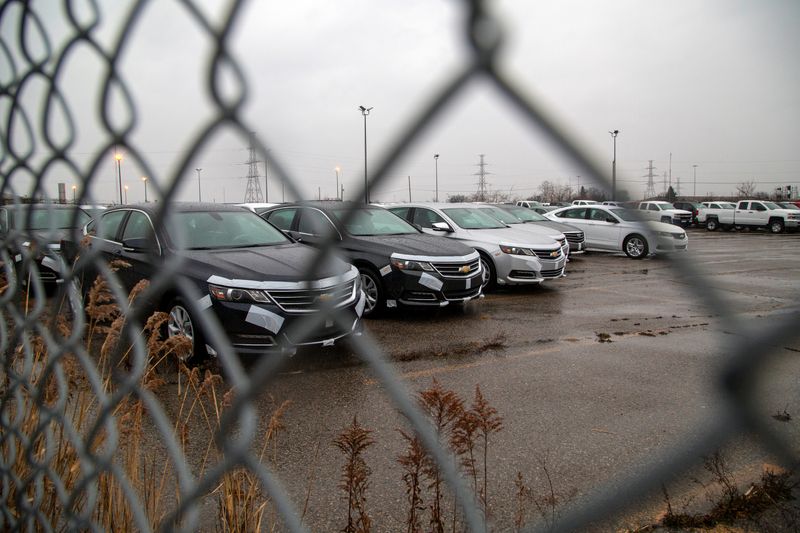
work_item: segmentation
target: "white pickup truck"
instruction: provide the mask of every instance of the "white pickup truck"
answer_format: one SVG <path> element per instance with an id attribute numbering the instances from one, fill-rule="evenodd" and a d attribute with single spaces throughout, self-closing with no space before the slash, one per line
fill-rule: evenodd
<path id="1" fill-rule="evenodd" d="M 640 202 L 638 208 L 639 212 L 645 219 L 683 226 L 691 226 L 693 214 L 688 211 L 677 209 L 670 203 L 665 201 L 647 201 Z"/>
<path id="2" fill-rule="evenodd" d="M 780 233 L 787 229 L 796 230 L 800 224 L 800 211 L 785 209 L 773 202 L 758 200 L 740 200 L 733 209 L 721 205 L 719 209 L 711 208 L 705 211 L 706 227 L 709 231 L 713 231 L 720 227 L 724 229 L 732 227 L 763 227 L 774 233 Z M 708 204 L 722 204 L 721 201 Z"/>

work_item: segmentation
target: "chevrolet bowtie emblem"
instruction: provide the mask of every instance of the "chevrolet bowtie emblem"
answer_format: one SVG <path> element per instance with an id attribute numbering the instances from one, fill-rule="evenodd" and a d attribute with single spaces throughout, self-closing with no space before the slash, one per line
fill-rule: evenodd
<path id="1" fill-rule="evenodd" d="M 325 293 L 319 295 L 316 299 L 316 301 L 320 303 L 324 303 L 329 301 L 333 298 L 331 294 Z"/>
<path id="2" fill-rule="evenodd" d="M 553 257 L 557 257 L 559 256 L 559 252 L 557 251 L 551 251 L 550 256 Z"/>
<path id="3" fill-rule="evenodd" d="M 470 271 L 470 266 L 468 265 L 464 265 L 459 268 L 459 272 L 462 273 L 469 273 Z"/>

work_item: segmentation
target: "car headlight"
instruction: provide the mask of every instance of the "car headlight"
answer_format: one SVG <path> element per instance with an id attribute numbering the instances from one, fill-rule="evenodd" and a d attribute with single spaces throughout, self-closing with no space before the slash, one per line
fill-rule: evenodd
<path id="1" fill-rule="evenodd" d="M 536 254 L 530 249 L 517 247 L 512 246 L 500 245 L 500 248 L 503 253 L 515 255 L 523 255 L 532 256 Z"/>
<path id="2" fill-rule="evenodd" d="M 672 237 L 672 233 L 663 231 L 658 231 L 657 234 L 658 236 L 663 237 L 670 238 Z"/>
<path id="3" fill-rule="evenodd" d="M 209 291 L 210 295 L 218 300 L 243 303 L 249 302 L 260 303 L 268 303 L 272 302 L 265 292 L 259 290 L 232 288 L 209 284 Z"/>
<path id="4" fill-rule="evenodd" d="M 430 271 L 434 271 L 433 266 L 427 262 L 408 260 L 392 258 L 391 261 L 392 266 L 393 266 L 399 270 L 413 270 Z"/>

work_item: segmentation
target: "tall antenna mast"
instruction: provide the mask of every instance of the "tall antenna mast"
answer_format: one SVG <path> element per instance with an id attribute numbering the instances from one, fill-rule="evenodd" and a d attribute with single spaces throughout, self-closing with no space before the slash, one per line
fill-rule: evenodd
<path id="1" fill-rule="evenodd" d="M 657 168 L 653 166 L 653 160 L 649 160 L 649 166 L 647 167 L 648 173 L 646 176 L 648 178 L 647 187 L 645 194 L 645 199 L 653 199 L 656 195 L 654 181 L 654 170 Z"/>
<path id="2" fill-rule="evenodd" d="M 244 199 L 244 203 L 255 203 L 262 202 L 262 192 L 259 177 L 258 163 L 261 163 L 256 158 L 254 143 L 255 132 L 251 132 L 248 151 L 249 155 L 247 163 L 248 165 L 248 171 L 246 189 Z"/>
<path id="3" fill-rule="evenodd" d="M 482 202 L 486 200 L 487 190 L 486 175 L 490 173 L 485 170 L 486 164 L 484 161 L 484 154 L 480 154 L 480 162 L 477 166 L 479 167 L 479 171 L 474 174 L 478 176 L 478 183 L 477 200 Z"/>

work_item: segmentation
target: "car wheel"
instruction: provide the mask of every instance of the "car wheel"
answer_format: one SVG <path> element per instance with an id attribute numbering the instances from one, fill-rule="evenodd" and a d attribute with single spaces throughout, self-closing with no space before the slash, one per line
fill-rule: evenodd
<path id="1" fill-rule="evenodd" d="M 769 228 L 771 233 L 776 234 L 782 233 L 784 230 L 784 224 L 782 220 L 772 220 L 769 224 Z"/>
<path id="2" fill-rule="evenodd" d="M 368 267 L 360 267 L 359 270 L 361 280 L 362 290 L 365 295 L 365 304 L 363 314 L 364 317 L 373 317 L 379 315 L 385 308 L 386 303 L 382 281 L 377 273 L 372 269 Z"/>
<path id="3" fill-rule="evenodd" d="M 623 250 L 629 258 L 636 259 L 642 259 L 648 255 L 648 247 L 647 240 L 642 236 L 638 234 L 634 234 L 627 236 L 623 243 Z"/>
<path id="4" fill-rule="evenodd" d="M 715 231 L 719 228 L 718 221 L 715 219 L 708 219 L 706 225 L 706 229 L 709 231 Z"/>
<path id="5" fill-rule="evenodd" d="M 488 257 L 483 254 L 480 254 L 480 260 L 482 271 L 482 289 L 484 292 L 493 290 L 496 286 L 496 271 L 492 261 Z"/>
<path id="6" fill-rule="evenodd" d="M 169 306 L 167 326 L 167 336 L 171 338 L 182 334 L 192 342 L 192 348 L 189 354 L 181 358 L 185 362 L 191 360 L 195 362 L 207 356 L 206 342 L 190 312 L 188 307 L 181 298 L 175 298 Z"/>

